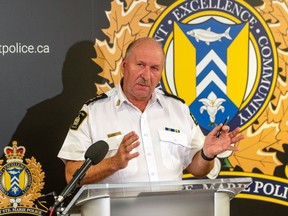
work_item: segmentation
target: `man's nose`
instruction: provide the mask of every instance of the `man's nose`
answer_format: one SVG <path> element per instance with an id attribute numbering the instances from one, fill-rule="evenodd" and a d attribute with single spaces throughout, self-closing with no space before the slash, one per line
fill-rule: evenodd
<path id="1" fill-rule="evenodd" d="M 151 74 L 150 69 L 149 67 L 145 67 L 142 72 L 141 77 L 146 80 L 149 80 L 150 78 L 150 72 Z"/>

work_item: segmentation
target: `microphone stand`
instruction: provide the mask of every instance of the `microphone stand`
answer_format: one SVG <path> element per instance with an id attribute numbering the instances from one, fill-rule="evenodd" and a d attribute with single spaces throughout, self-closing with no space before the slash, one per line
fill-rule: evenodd
<path id="1" fill-rule="evenodd" d="M 62 216 L 62 212 L 64 211 L 63 202 L 67 196 L 68 196 L 75 191 L 76 187 L 80 184 L 81 180 L 82 180 L 86 173 L 86 170 L 91 166 L 92 162 L 89 158 L 88 158 L 81 168 L 77 169 L 78 170 L 74 173 L 73 178 L 63 191 L 59 196 L 55 195 L 54 196 L 54 200 L 55 200 L 54 204 L 50 210 L 50 216 L 52 216 L 54 211 L 57 215 Z"/>
<path id="2" fill-rule="evenodd" d="M 53 212 L 55 211 L 58 215 L 62 215 L 61 213 L 64 211 L 63 204 L 64 199 L 72 193 L 80 183 L 81 179 L 82 180 L 90 166 L 98 163 L 103 160 L 109 149 L 109 145 L 104 141 L 103 140 L 99 140 L 88 148 L 84 156 L 86 160 L 85 161 L 80 168 L 76 170 L 76 171 L 73 175 L 73 177 L 66 187 L 64 189 L 59 196 L 55 196 L 54 198 L 55 200 L 54 204 L 50 209 L 50 216 L 52 216 Z M 96 155 L 95 152 L 99 152 Z M 59 209 L 57 207 L 60 205 Z"/>

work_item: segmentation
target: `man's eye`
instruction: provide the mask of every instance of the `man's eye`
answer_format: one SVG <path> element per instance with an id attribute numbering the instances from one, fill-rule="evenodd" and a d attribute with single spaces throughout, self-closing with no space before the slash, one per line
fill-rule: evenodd
<path id="1" fill-rule="evenodd" d="M 157 67 L 152 67 L 152 70 L 155 71 L 159 71 L 159 68 Z"/>

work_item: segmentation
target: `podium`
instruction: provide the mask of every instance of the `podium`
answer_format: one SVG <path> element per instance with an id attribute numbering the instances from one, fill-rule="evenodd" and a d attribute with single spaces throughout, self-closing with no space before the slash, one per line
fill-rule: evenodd
<path id="1" fill-rule="evenodd" d="M 253 182 L 251 178 L 242 177 L 240 178 L 206 179 L 197 179 L 177 181 L 151 182 L 144 182 L 116 184 L 91 184 L 82 186 L 67 206 L 63 207 L 60 215 L 80 216 L 159 216 L 230 216 L 230 200 L 250 185 Z"/>

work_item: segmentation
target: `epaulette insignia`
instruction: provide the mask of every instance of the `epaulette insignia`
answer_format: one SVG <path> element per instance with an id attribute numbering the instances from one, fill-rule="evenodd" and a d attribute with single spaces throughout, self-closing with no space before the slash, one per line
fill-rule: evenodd
<path id="1" fill-rule="evenodd" d="M 179 100 L 183 103 L 185 103 L 185 101 L 181 98 L 175 95 L 169 93 L 163 90 L 161 91 L 163 91 L 165 96 L 171 97 L 175 99 Z"/>
<path id="2" fill-rule="evenodd" d="M 78 114 L 74 120 L 73 124 L 70 126 L 70 129 L 75 130 L 77 130 L 81 124 L 87 116 L 87 113 L 85 111 L 81 110 Z"/>
<path id="3" fill-rule="evenodd" d="M 104 92 L 103 94 L 97 95 L 93 98 L 87 101 L 85 104 L 88 105 L 93 102 L 98 100 L 103 99 L 108 97 Z"/>

